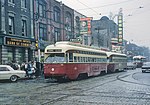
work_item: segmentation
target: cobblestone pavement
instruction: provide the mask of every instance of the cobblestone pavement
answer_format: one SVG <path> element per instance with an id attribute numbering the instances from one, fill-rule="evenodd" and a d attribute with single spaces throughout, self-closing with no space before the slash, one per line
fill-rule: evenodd
<path id="1" fill-rule="evenodd" d="M 1 82 L 0 85 L 0 105 L 150 105 L 150 73 L 141 73 L 141 69 L 138 69 L 134 70 L 129 70 L 124 72 L 114 73 L 87 79 L 85 80 L 75 81 L 64 83 L 60 83 L 54 82 L 50 80 L 45 80 L 44 78 L 40 78 L 27 80 L 21 80 L 16 83 Z"/>

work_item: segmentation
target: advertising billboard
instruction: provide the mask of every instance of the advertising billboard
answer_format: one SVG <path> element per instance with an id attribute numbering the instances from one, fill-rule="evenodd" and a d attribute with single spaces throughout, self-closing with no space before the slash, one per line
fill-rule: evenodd
<path id="1" fill-rule="evenodd" d="M 90 17 L 86 17 L 88 18 L 80 18 L 80 32 L 81 36 L 83 34 L 91 34 L 91 22 L 92 18 Z"/>

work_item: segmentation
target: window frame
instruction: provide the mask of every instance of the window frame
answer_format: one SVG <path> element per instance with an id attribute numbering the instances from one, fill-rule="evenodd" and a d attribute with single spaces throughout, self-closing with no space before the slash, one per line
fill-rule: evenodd
<path id="1" fill-rule="evenodd" d="M 23 19 L 22 20 L 22 36 L 27 36 L 27 20 Z"/>
<path id="2" fill-rule="evenodd" d="M 13 3 L 14 5 L 14 0 L 8 0 L 9 3 Z"/>
<path id="3" fill-rule="evenodd" d="M 55 22 L 61 22 L 61 12 L 59 8 L 55 6 L 53 9 L 54 13 L 53 14 L 53 18 Z"/>
<path id="4" fill-rule="evenodd" d="M 60 28 L 55 27 L 54 30 L 54 37 L 55 41 L 60 41 L 61 39 L 61 32 Z"/>
<path id="5" fill-rule="evenodd" d="M 15 34 L 15 26 L 14 17 L 13 16 L 9 16 L 8 19 L 8 28 L 9 34 Z M 11 28 L 11 29 L 10 30 L 10 28 Z"/>
<path id="6" fill-rule="evenodd" d="M 39 26 L 39 40 L 42 40 L 47 41 L 48 40 L 47 37 L 47 28 L 46 24 L 40 23 Z"/>
<path id="7" fill-rule="evenodd" d="M 38 12 L 40 17 L 42 17 L 46 18 L 46 5 L 42 3 L 39 2 L 38 7 Z"/>
<path id="8" fill-rule="evenodd" d="M 27 8 L 27 1 L 25 0 L 21 0 L 21 8 Z"/>
<path id="9" fill-rule="evenodd" d="M 0 67 L 0 72 L 9 71 L 11 71 L 6 67 Z M 1 70 L 1 68 L 2 68 L 2 69 Z M 3 69 L 4 69 L 4 70 L 3 71 Z"/>

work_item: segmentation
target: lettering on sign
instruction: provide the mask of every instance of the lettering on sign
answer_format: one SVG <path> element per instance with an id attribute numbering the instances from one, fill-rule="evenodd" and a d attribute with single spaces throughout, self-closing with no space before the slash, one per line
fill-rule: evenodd
<path id="1" fill-rule="evenodd" d="M 19 39 L 7 37 L 5 37 L 5 44 L 8 45 L 12 46 L 25 47 L 30 47 L 31 45 L 31 41 L 29 40 Z"/>

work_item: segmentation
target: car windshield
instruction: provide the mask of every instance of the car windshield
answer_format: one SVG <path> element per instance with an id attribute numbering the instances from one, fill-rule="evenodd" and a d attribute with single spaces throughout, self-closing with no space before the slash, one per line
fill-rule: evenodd
<path id="1" fill-rule="evenodd" d="M 60 63 L 65 62 L 65 60 L 64 53 L 60 53 L 56 54 L 58 53 L 53 54 L 55 53 L 51 54 L 45 59 L 45 63 Z"/>
<path id="2" fill-rule="evenodd" d="M 142 65 L 145 66 L 150 66 L 150 62 L 146 62 Z"/>

